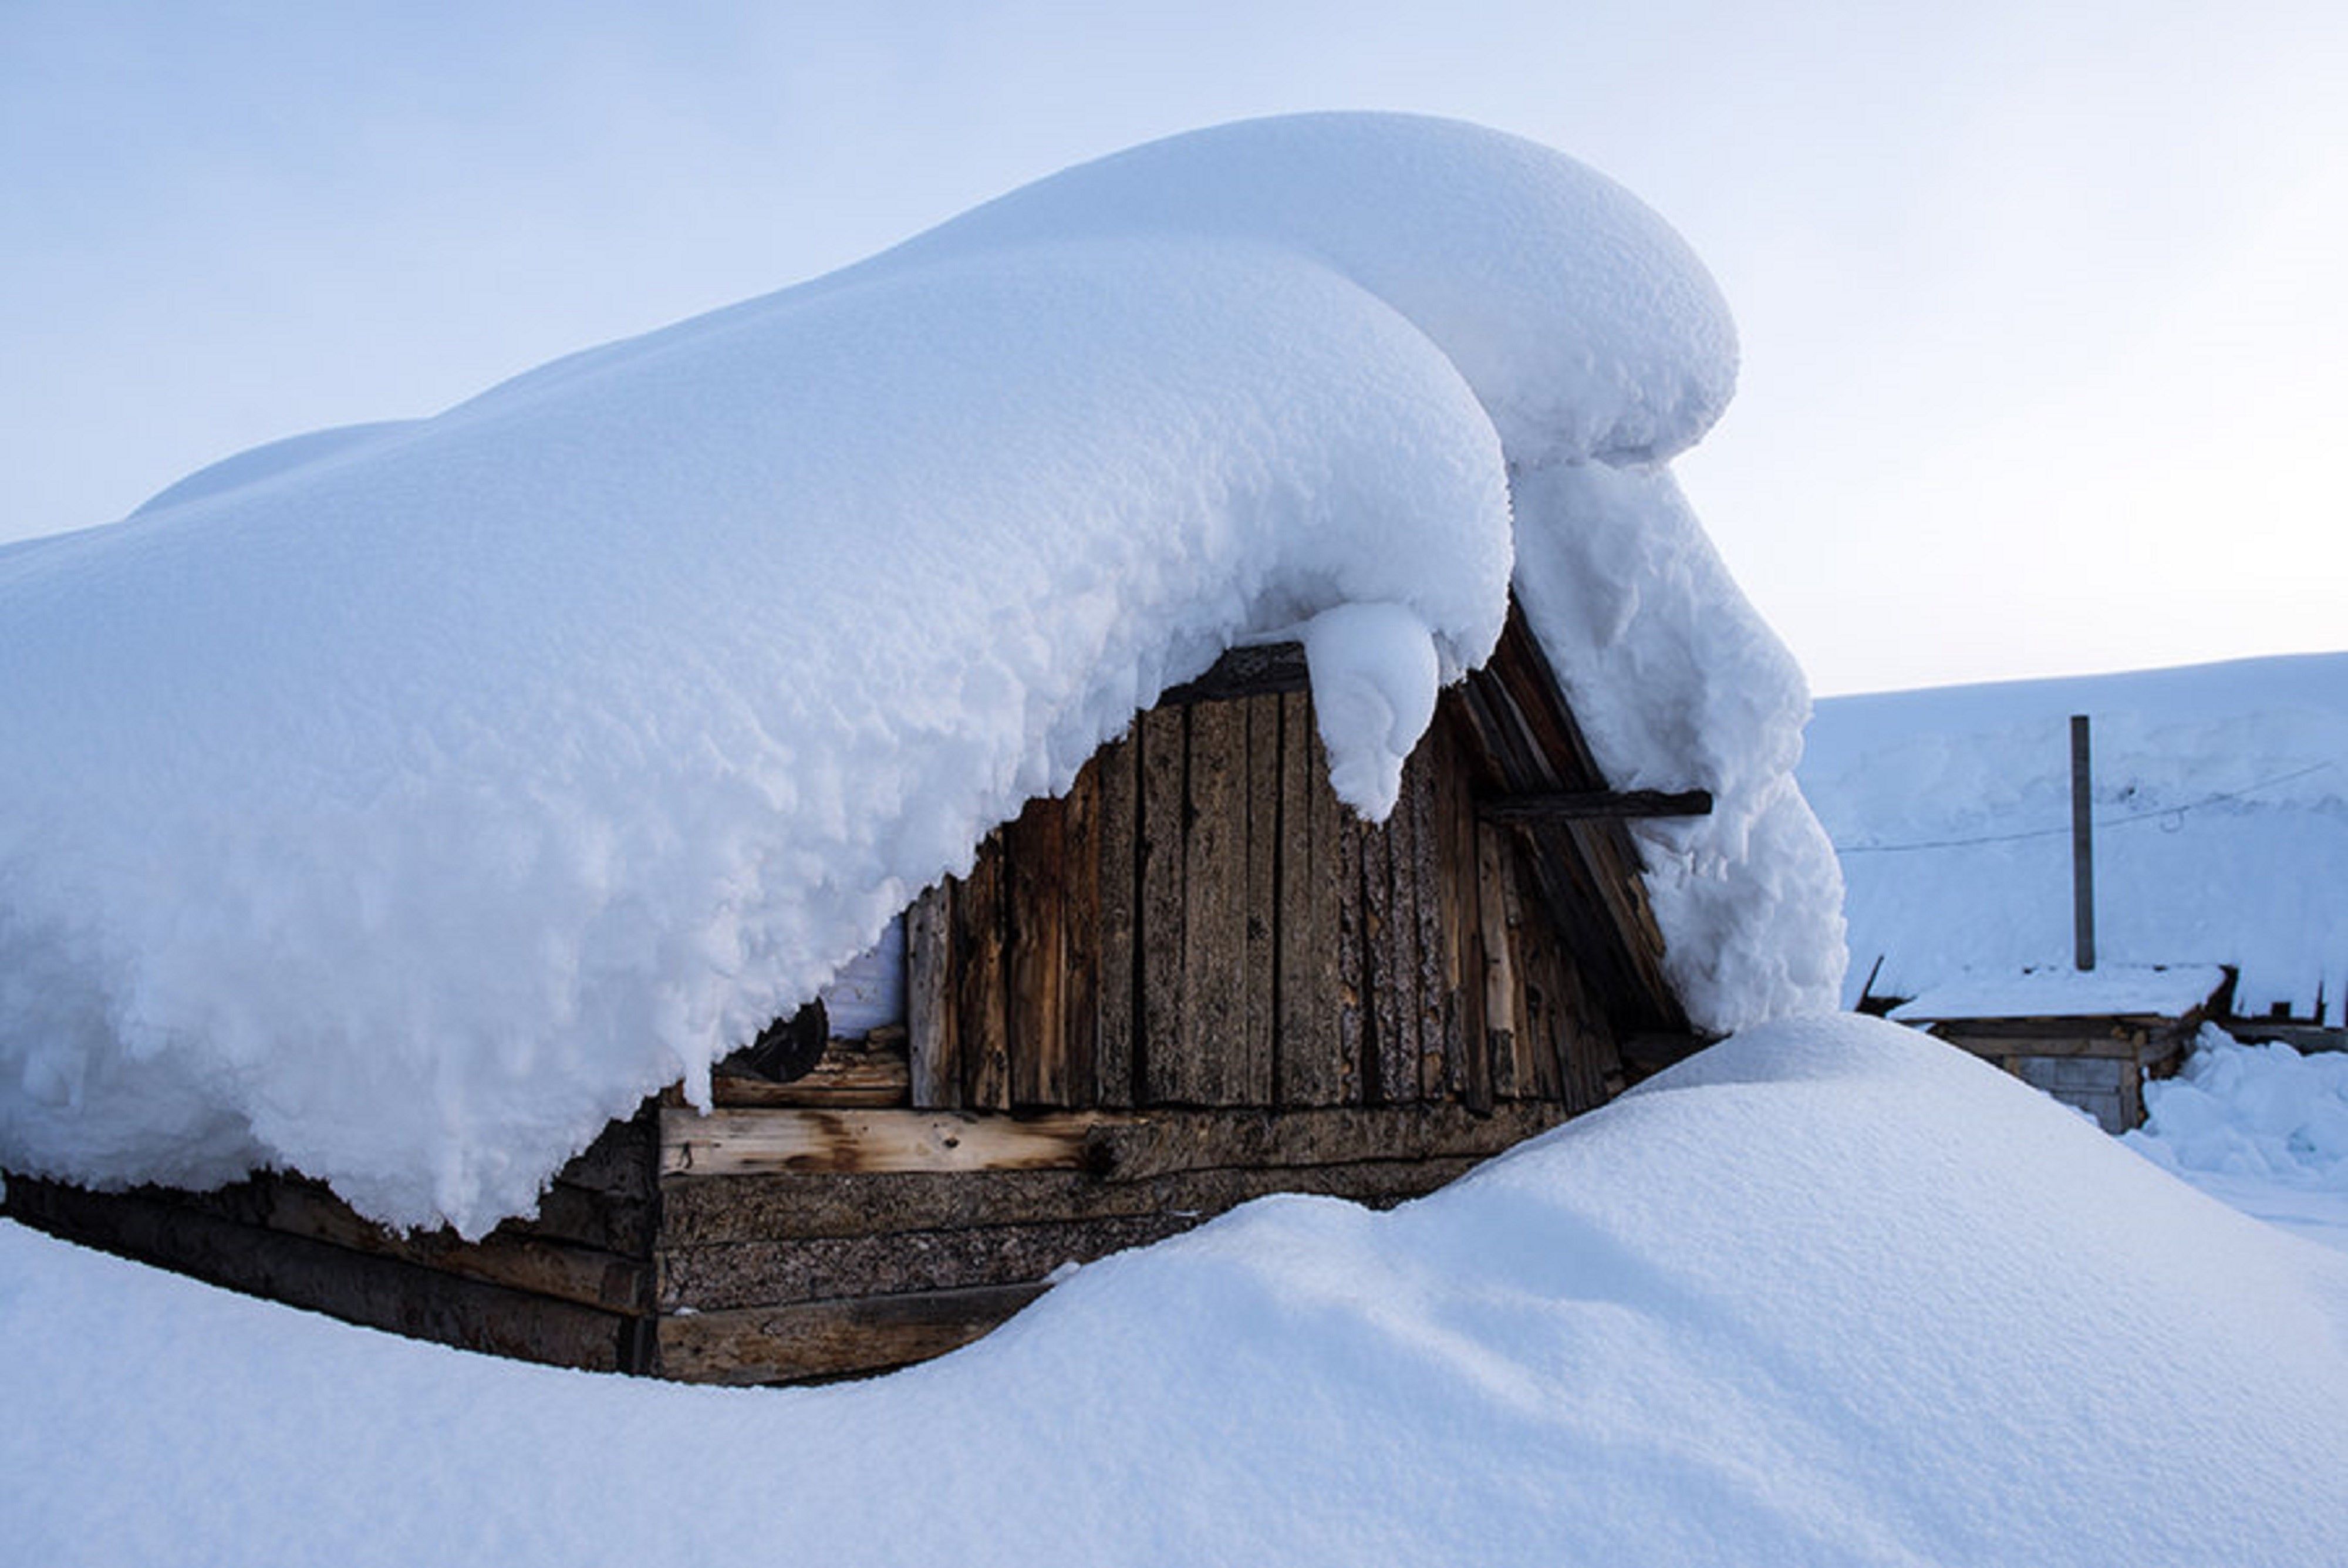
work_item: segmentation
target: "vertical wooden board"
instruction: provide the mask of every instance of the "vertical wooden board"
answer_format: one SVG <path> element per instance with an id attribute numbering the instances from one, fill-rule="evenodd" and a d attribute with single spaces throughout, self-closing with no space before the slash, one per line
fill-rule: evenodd
<path id="1" fill-rule="evenodd" d="M 1382 1068 L 1388 1102 L 1416 1102 L 1422 1096 L 1425 1049 L 1424 1012 L 1420 992 L 1421 980 L 1417 823 L 1411 801 L 1412 779 L 1406 767 L 1401 793 L 1385 828 L 1390 901 L 1385 968 L 1379 981 L 1381 1027 L 1391 1016 L 1394 1035 L 1382 1048 Z"/>
<path id="2" fill-rule="evenodd" d="M 1369 1104 L 1374 1028 L 1369 982 L 1366 883 L 1365 867 L 1367 828 L 1326 786 L 1326 752 L 1315 745 L 1320 792 L 1326 796 L 1325 829 L 1337 862 L 1339 984 L 1337 1006 L 1342 1104 Z"/>
<path id="3" fill-rule="evenodd" d="M 1599 1103 L 1605 1097 L 1595 1060 L 1594 1039 L 1587 991 L 1570 952 L 1555 947 L 1555 968 L 1551 984 L 1552 1037 L 1557 1057 L 1560 1098 L 1572 1109 L 1578 1111 Z"/>
<path id="4" fill-rule="evenodd" d="M 1435 777 L 1441 765 L 1440 742 L 1432 730 L 1422 741 L 1406 770 L 1404 797 L 1398 810 L 1407 810 L 1411 820 L 1409 872 L 1416 924 L 1414 945 L 1416 956 L 1417 1039 L 1421 1099 L 1439 1100 L 1456 1094 L 1447 1062 L 1446 1018 L 1449 1013 L 1439 874 L 1442 853 L 1435 800 Z"/>
<path id="5" fill-rule="evenodd" d="M 1299 692 L 1281 696 L 1280 810 L 1282 840 L 1276 906 L 1278 939 L 1278 1026 L 1276 1103 L 1284 1106 L 1326 1106 L 1344 1102 L 1345 1076 L 1338 1045 L 1342 982 L 1339 956 L 1340 858 L 1334 830 L 1335 803 L 1325 781 L 1308 696 Z"/>
<path id="6" fill-rule="evenodd" d="M 1136 721 L 1139 751 L 1139 838 L 1137 947 L 1140 1004 L 1133 1055 L 1138 1103 L 1149 1104 L 1170 1097 L 1179 1087 L 1179 1075 L 1188 1037 L 1183 1009 L 1184 923 L 1186 913 L 1184 842 L 1186 824 L 1189 707 L 1177 707 L 1147 711 Z"/>
<path id="7" fill-rule="evenodd" d="M 1569 954 L 1565 955 L 1564 997 L 1566 1028 L 1562 1044 L 1570 1081 L 1575 1087 L 1573 1109 L 1579 1111 L 1604 1102 L 1612 1091 L 1608 1079 L 1621 1075 L 1620 1052 L 1611 1026 L 1595 1006 L 1585 980 Z"/>
<path id="8" fill-rule="evenodd" d="M 1470 783 L 1465 772 L 1465 759 L 1447 717 L 1439 717 L 1437 727 L 1440 739 L 1434 780 L 1437 835 L 1441 847 L 1436 868 L 1443 969 L 1446 1091 L 1478 1112 L 1489 1112 L 1494 1102 L 1483 1021 L 1484 984 L 1477 895 L 1477 851 Z"/>
<path id="9" fill-rule="evenodd" d="M 922 1109 L 953 1109 L 962 1105 L 962 1077 L 957 1048 L 958 1018 L 953 978 L 953 879 L 947 879 L 922 892 L 907 914 L 907 1015 L 912 1106 Z"/>
<path id="10" fill-rule="evenodd" d="M 972 872 L 957 890 L 954 903 L 954 958 L 958 1044 L 962 1058 L 964 1105 L 982 1109 L 1008 1109 L 1010 1103 L 1003 882 L 1004 838 L 998 830 L 982 845 Z"/>
<path id="11" fill-rule="evenodd" d="M 1094 1042 L 1093 1094 L 1097 1104 L 1122 1109 L 1135 1104 L 1134 1045 L 1139 1013 L 1140 978 L 1137 944 L 1138 912 L 1138 859 L 1141 850 L 1138 737 L 1110 743 L 1088 765 L 1098 777 L 1097 889 L 1098 902 L 1097 985 Z"/>
<path id="12" fill-rule="evenodd" d="M 1067 1078 L 1063 1014 L 1063 929 L 1066 882 L 1064 802 L 1056 799 L 1031 799 L 1018 819 L 1003 830 L 1003 860 L 1006 996 L 1006 1042 L 1011 1104 L 1028 1107 L 1066 1105 Z"/>
<path id="13" fill-rule="evenodd" d="M 2143 1084 L 2145 1076 L 2139 1055 L 2116 1061 L 2117 1116 L 2123 1130 L 2139 1128 L 2144 1124 Z"/>
<path id="14" fill-rule="evenodd" d="M 1514 1099 L 1519 1091 L 1514 1037 L 1519 1026 L 1514 947 L 1508 917 L 1506 847 L 1501 828 L 1478 823 L 1474 830 L 1478 923 L 1484 966 L 1481 973 L 1487 1060 L 1496 1099 Z"/>
<path id="15" fill-rule="evenodd" d="M 1365 917 L 1365 970 L 1369 1039 L 1365 1044 L 1378 1104 L 1411 1103 L 1417 1099 L 1415 989 L 1415 915 L 1407 905 L 1396 908 L 1396 839 L 1406 833 L 1407 815 L 1398 810 L 1384 823 L 1361 828 Z"/>
<path id="16" fill-rule="evenodd" d="M 1246 727 L 1245 802 L 1247 853 L 1241 911 L 1243 950 L 1242 981 L 1244 1017 L 1234 1090 L 1235 1103 L 1268 1107 L 1275 1102 L 1280 856 L 1282 846 L 1280 787 L 1282 698 L 1275 694 L 1247 698 L 1242 704 Z"/>
<path id="17" fill-rule="evenodd" d="M 1531 1053 L 1530 1068 L 1536 1096 L 1545 1100 L 1563 1101 L 1570 1098 L 1566 1078 L 1564 967 L 1553 928 L 1543 916 L 1546 910 L 1529 883 L 1520 891 L 1522 947 L 1526 975 Z"/>
<path id="18" fill-rule="evenodd" d="M 1242 703 L 1211 700 L 1189 707 L 1189 805 L 1183 859 L 1182 1029 L 1169 1071 L 1153 1073 L 1154 1098 L 1197 1105 L 1240 1104 L 1246 1024 L 1245 932 L 1248 871 L 1246 762 L 1247 724 Z"/>
<path id="19" fill-rule="evenodd" d="M 1066 1076 L 1062 1099 L 1056 1102 L 1076 1109 L 1096 1105 L 1095 1073 L 1099 1014 L 1101 929 L 1100 763 L 1097 758 L 1080 770 L 1065 800 L 1063 830 L 1065 875 L 1061 952 L 1063 981 L 1059 1051 Z"/>
<path id="20" fill-rule="evenodd" d="M 1516 832 L 1499 830 L 1500 859 L 1499 876 L 1510 959 L 1509 1010 L 1512 1020 L 1510 1048 L 1515 1085 L 1519 1098 L 1540 1098 L 1543 1092 L 1539 1072 L 1540 1021 L 1535 1016 L 1532 966 L 1539 943 L 1529 913 L 1538 904 L 1529 904 L 1524 881 L 1522 840 Z"/>

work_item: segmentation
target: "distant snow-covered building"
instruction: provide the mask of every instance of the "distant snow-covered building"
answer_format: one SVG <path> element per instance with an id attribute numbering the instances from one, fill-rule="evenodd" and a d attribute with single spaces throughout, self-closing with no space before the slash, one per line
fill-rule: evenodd
<path id="1" fill-rule="evenodd" d="M 2235 1016 L 2339 1025 L 2348 998 L 2348 653 L 2246 660 L 2155 671 L 1836 697 L 1818 703 L 1800 769 L 1803 789 L 1835 841 L 1846 884 L 1851 958 L 1844 998 L 1910 998 L 1961 977 L 2067 965 L 2073 959 L 2068 716 L 2087 715 L 2092 727 L 2096 949 L 2101 963 L 2126 965 L 2220 965 L 2236 972 Z"/>
<path id="2" fill-rule="evenodd" d="M 1729 582 L 1663 465 L 1710 426 L 1734 382 L 1734 334 L 1713 285 L 1673 233 L 1620 189 L 1547 150 L 1447 121 L 1335 114 L 1233 126 L 1154 144 L 1041 181 L 844 273 L 538 369 L 443 415 L 272 447 L 195 476 L 123 522 L 0 553 L 0 1148 L 13 1207 L 47 1224 L 399 1327 L 552 1359 L 742 1380 L 866 1369 L 942 1349 L 1013 1310 L 1058 1263 L 1165 1233 L 1266 1190 L 1399 1198 L 1612 1091 L 1637 1037 L 1694 1038 L 1832 1002 L 1843 963 L 1834 859 L 1790 776 L 1807 706 L 1797 671 Z M 904 1017 L 838 1040 L 808 1005 L 888 930 L 902 931 Z"/>
<path id="3" fill-rule="evenodd" d="M 2144 1125 L 2147 1084 L 2178 1070 L 2206 1022 L 2223 1012 L 2233 977 L 2219 965 L 2104 965 L 2089 971 L 2049 966 L 2011 974 L 1968 973 L 1889 1009 L 1892 1021 L 1914 1025 L 1989 1060 L 2060 1100 L 2092 1115 L 2106 1130 L 2116 1134 Z"/>
<path id="4" fill-rule="evenodd" d="M 1844 872 L 1851 956 L 1844 1000 L 1921 1022 L 2130 1125 L 2142 1119 L 2141 1074 L 2172 1071 L 2204 1016 L 2302 1044 L 2337 1043 L 2348 994 L 2348 653 L 2254 660 L 2168 670 L 1833 698 L 1819 704 L 1800 771 L 1805 790 L 1834 839 Z M 2090 719 L 2096 968 L 2075 971 L 2069 723 L 2072 714 Z"/>

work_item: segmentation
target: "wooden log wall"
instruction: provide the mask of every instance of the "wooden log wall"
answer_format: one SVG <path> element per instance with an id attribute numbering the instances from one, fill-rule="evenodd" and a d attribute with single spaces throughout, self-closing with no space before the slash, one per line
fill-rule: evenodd
<path id="1" fill-rule="evenodd" d="M 673 1378 L 737 1383 L 775 1382 L 869 1374 L 945 1352 L 979 1336 L 1041 1294 L 1056 1269 L 1171 1236 L 1245 1201 L 1274 1192 L 1328 1193 L 1382 1206 L 1435 1190 L 1483 1159 L 1565 1118 L 1561 1105 L 1522 1102 L 1480 1116 L 1456 1105 L 1304 1110 L 1100 1110 L 1023 1119 L 973 1112 L 763 1110 L 704 1118 L 682 1109 L 663 1114 L 662 1228 L 656 1260 L 657 1371 Z"/>
<path id="2" fill-rule="evenodd" d="M 1386 824 L 1365 825 L 1334 797 L 1308 696 L 1269 678 L 1233 696 L 1207 683 L 1147 714 L 1082 771 L 1064 799 L 1035 801 L 983 847 L 971 875 L 931 890 L 910 913 L 904 1100 L 885 1104 L 887 1046 L 834 1054 L 793 1085 L 717 1079 L 715 1114 L 673 1106 L 661 1113 L 661 1229 L 654 1257 L 659 1372 L 693 1380 L 763 1383 L 867 1374 L 939 1354 L 977 1337 L 1041 1293 L 1054 1269 L 1171 1235 L 1246 1200 L 1275 1191 L 1323 1192 L 1381 1204 L 1432 1191 L 1488 1155 L 1606 1097 L 1619 1083 L 1618 1030 L 1685 1030 L 1660 978 L 1660 946 L 1621 822 L 1547 814 L 1510 823 L 1480 810 L 1498 795 L 1603 789 L 1545 671 L 1490 674 L 1447 697 Z"/>
<path id="3" fill-rule="evenodd" d="M 650 1112 L 612 1126 L 590 1150 L 566 1166 L 543 1198 L 536 1220 L 509 1222 L 474 1243 L 444 1231 L 396 1234 L 360 1217 L 319 1182 L 268 1172 L 206 1194 L 149 1187 L 112 1194 L 13 1175 L 8 1179 L 5 1212 L 36 1228 L 236 1289 L 375 1327 L 489 1353 L 590 1370 L 647 1371 L 651 1363 L 656 1124 Z"/>
<path id="4" fill-rule="evenodd" d="M 1364 824 L 1333 795 L 1307 696 L 1287 692 L 1157 708 L 1086 766 L 1066 799 L 1036 800 L 985 845 L 971 875 L 930 891 L 909 920 L 911 1103 L 920 1108 L 1002 1110 L 1138 1107 L 1404 1105 L 1452 1100 L 1480 1109 L 1514 1098 L 1595 1105 L 1619 1073 L 1618 1028 L 1670 1026 L 1658 965 L 1624 939 L 1617 922 L 1653 925 L 1618 822 L 1498 824 L 1479 820 L 1478 800 L 1503 781 L 1486 757 L 1496 748 L 1540 754 L 1519 707 L 1496 699 L 1484 713 L 1450 700 L 1405 772 L 1401 802 L 1385 825 Z"/>

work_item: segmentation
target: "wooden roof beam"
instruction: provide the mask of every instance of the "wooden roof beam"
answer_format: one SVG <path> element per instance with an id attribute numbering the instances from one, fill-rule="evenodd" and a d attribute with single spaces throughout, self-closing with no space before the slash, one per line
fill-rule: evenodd
<path id="1" fill-rule="evenodd" d="M 1476 803 L 1479 819 L 1493 823 L 1528 823 L 1605 819 L 1622 820 L 1709 816 L 1715 804 L 1710 791 L 1699 789 L 1680 791 L 1638 790 L 1592 790 L 1527 792 L 1484 797 Z"/>

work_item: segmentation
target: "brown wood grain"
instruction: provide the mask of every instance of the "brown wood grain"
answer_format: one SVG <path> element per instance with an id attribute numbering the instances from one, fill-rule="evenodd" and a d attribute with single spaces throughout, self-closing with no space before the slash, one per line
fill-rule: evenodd
<path id="1" fill-rule="evenodd" d="M 1139 1025 L 1140 977 L 1137 944 L 1139 913 L 1137 868 L 1143 843 L 1138 830 L 1140 798 L 1138 741 L 1129 738 L 1105 747 L 1089 766 L 1099 779 L 1097 878 L 1099 977 L 1096 1025 L 1093 1101 L 1106 1107 L 1129 1107 L 1135 1100 L 1135 1041 Z"/>
<path id="2" fill-rule="evenodd" d="M 1210 702 L 1190 707 L 1183 857 L 1179 1030 L 1171 1036 L 1152 1036 L 1151 1104 L 1222 1105 L 1241 1102 L 1245 1078 L 1241 1060 L 1246 1043 L 1245 950 L 1248 847 L 1245 710 L 1240 702 Z"/>
<path id="3" fill-rule="evenodd" d="M 1101 917 L 1100 769 L 1097 758 L 1079 770 L 1066 798 L 1064 817 L 1065 909 L 1061 949 L 1064 964 L 1060 1054 L 1066 1074 L 1061 1097 L 1055 1103 L 1075 1109 L 1097 1104 L 1096 1078 L 1101 1004 Z"/>
<path id="4" fill-rule="evenodd" d="M 1326 784 L 1324 762 L 1309 699 L 1302 693 L 1281 697 L 1280 805 L 1282 835 L 1279 891 L 1276 901 L 1279 940 L 1279 1076 L 1273 1098 L 1279 1104 L 1304 1106 L 1342 1104 L 1346 1093 L 1345 1068 L 1340 1044 L 1340 1012 L 1344 1001 L 1339 944 L 1341 877 L 1336 803 Z"/>
<path id="5" fill-rule="evenodd" d="M 1334 851 L 1338 872 L 1338 998 L 1339 1050 L 1343 1074 L 1341 1104 L 1367 1104 L 1372 1097 L 1375 1047 L 1369 964 L 1372 938 L 1368 929 L 1366 826 L 1331 792 L 1323 821 Z M 1323 789 L 1326 789 L 1325 754 L 1316 753 Z"/>
<path id="6" fill-rule="evenodd" d="M 1245 718 L 1245 881 L 1241 898 L 1242 1019 L 1235 1076 L 1228 1095 L 1231 1103 L 1262 1106 L 1276 1103 L 1276 1059 L 1279 1015 L 1278 989 L 1279 927 L 1282 916 L 1279 879 L 1283 845 L 1281 816 L 1282 696 L 1251 696 L 1241 704 Z"/>
<path id="7" fill-rule="evenodd" d="M 950 878 L 925 890 L 913 903 L 907 914 L 907 1014 L 911 1103 L 918 1108 L 959 1108 L 963 1100 L 953 959 L 953 884 Z"/>
<path id="8" fill-rule="evenodd" d="M 11 1177 L 7 1204 L 10 1215 L 57 1234 L 171 1268 L 221 1285 L 391 1332 L 503 1356 L 591 1370 L 623 1370 L 633 1316 L 520 1290 L 386 1253 L 357 1251 L 333 1242 L 210 1214 L 167 1193 L 91 1194 L 68 1186 Z"/>
<path id="9" fill-rule="evenodd" d="M 1083 1168 L 1091 1135 L 1126 1112 L 1075 1111 L 1021 1118 L 963 1111 L 764 1109 L 710 1111 L 706 1116 L 679 1109 L 661 1113 L 660 1171 L 664 1178 L 797 1171 L 829 1172 Z"/>
<path id="10" fill-rule="evenodd" d="M 1251 1167 L 1214 1166 L 1111 1181 L 1079 1169 L 963 1172 L 794 1173 L 676 1178 L 664 1184 L 664 1250 L 792 1238 L 849 1237 L 1028 1222 L 1087 1220 L 1159 1213 L 1210 1215 L 1271 1192 L 1320 1192 L 1378 1206 L 1422 1194 L 1462 1175 L 1481 1155 L 1472 1153 L 1403 1159 L 1388 1149 L 1383 1158 L 1303 1166 Z"/>
<path id="11" fill-rule="evenodd" d="M 1137 955 L 1141 998 L 1133 1052 L 1138 1101 L 1150 1104 L 1170 1088 L 1179 1088 L 1189 1068 L 1180 1060 L 1189 1027 L 1183 1010 L 1186 912 L 1185 862 L 1189 707 L 1145 712 L 1136 723 L 1141 758 Z"/>
<path id="12" fill-rule="evenodd" d="M 953 902 L 953 966 L 957 1041 L 963 1074 L 963 1104 L 976 1109 L 1007 1109 L 1011 1104 L 1003 839 L 999 831 L 981 845 L 971 872 L 956 886 Z"/>
<path id="13" fill-rule="evenodd" d="M 1416 984 L 1420 1097 L 1426 1099 L 1458 1099 L 1455 1054 L 1447 1038 L 1447 1018 L 1456 1017 L 1446 958 L 1447 930 L 1441 894 L 1441 866 L 1445 857 L 1436 805 L 1436 774 L 1448 765 L 1439 732 L 1430 730 L 1406 770 L 1402 807 L 1409 812 L 1413 905 L 1416 919 L 1414 947 L 1417 966 Z"/>
<path id="14" fill-rule="evenodd" d="M 1065 802 L 1053 799 L 1032 799 L 1003 836 L 1004 973 L 1009 1102 L 1017 1107 L 1064 1106 L 1067 1103 L 1068 1069 L 1064 1007 L 1066 966 L 1064 934 L 1067 886 Z"/>
<path id="15" fill-rule="evenodd" d="M 793 1106 L 874 1108 L 912 1104 L 911 1066 L 905 1035 L 899 1033 L 858 1039 L 834 1038 L 811 1070 L 800 1078 L 782 1084 L 753 1076 L 715 1072 L 712 1078 L 713 1104 L 719 1107 Z"/>
<path id="16" fill-rule="evenodd" d="M 657 1362 L 662 1376 L 682 1380 L 737 1385 L 782 1382 L 877 1371 L 935 1357 L 981 1337 L 1042 1294 L 1045 1286 L 1029 1284 L 667 1315 L 658 1319 Z"/>
<path id="17" fill-rule="evenodd" d="M 656 1303 L 664 1313 L 684 1307 L 705 1311 L 829 1299 L 1039 1282 L 1065 1264 L 1085 1264 L 1115 1252 L 1162 1240 L 1200 1222 L 1200 1214 L 1157 1212 L 1089 1219 L 995 1223 L 829 1238 L 765 1238 L 726 1244 L 666 1250 L 660 1256 Z"/>

